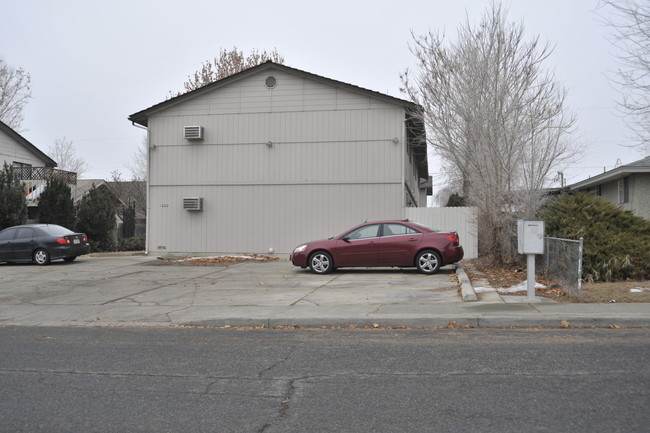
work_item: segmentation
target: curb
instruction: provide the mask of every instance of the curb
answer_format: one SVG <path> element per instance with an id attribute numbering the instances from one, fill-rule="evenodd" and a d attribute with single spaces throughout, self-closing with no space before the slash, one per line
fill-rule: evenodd
<path id="1" fill-rule="evenodd" d="M 458 277 L 459 282 L 461 286 L 461 297 L 464 302 L 476 302 L 478 299 L 476 293 L 475 293 L 470 280 L 465 271 L 458 262 L 456 265 L 456 273 Z"/>

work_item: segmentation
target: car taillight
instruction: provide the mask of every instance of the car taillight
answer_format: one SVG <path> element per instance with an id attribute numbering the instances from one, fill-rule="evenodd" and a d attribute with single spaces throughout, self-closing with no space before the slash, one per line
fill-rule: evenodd
<path id="1" fill-rule="evenodd" d="M 88 240 L 87 236 L 85 234 L 82 238 L 83 243 L 84 242 L 87 242 Z"/>
<path id="2" fill-rule="evenodd" d="M 445 238 L 455 244 L 457 244 L 459 243 L 459 239 L 457 234 L 455 233 L 451 233 Z"/>
<path id="3" fill-rule="evenodd" d="M 71 241 L 65 238 L 60 238 L 56 240 L 56 242 L 63 245 L 71 243 L 69 242 Z"/>

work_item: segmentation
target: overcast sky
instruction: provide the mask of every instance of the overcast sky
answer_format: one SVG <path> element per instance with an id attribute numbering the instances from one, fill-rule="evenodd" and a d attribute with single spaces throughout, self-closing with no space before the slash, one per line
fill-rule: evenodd
<path id="1" fill-rule="evenodd" d="M 45 152 L 55 139 L 65 137 L 73 142 L 77 154 L 90 165 L 84 178 L 108 178 L 113 169 L 131 177 L 126 165 L 146 132 L 131 125 L 127 116 L 165 100 L 170 91 L 183 91 L 183 83 L 206 59 L 211 59 L 223 48 L 271 50 L 277 48 L 289 66 L 401 98 L 399 73 L 415 63 L 409 50 L 412 32 L 442 31 L 452 39 L 460 23 L 467 18 L 476 23 L 491 1 L 487 0 L 337 1 L 317 2 L 278 0 L 273 1 L 71 0 L 23 0 L 3 2 L 0 32 L 0 55 L 10 66 L 21 67 L 31 74 L 33 97 L 25 111 L 22 135 Z M 555 71 L 556 79 L 569 91 L 569 104 L 578 117 L 577 139 L 588 148 L 581 160 L 564 171 L 569 184 L 614 168 L 617 161 L 626 164 L 646 156 L 628 146 L 634 143 L 615 106 L 619 96 L 606 77 L 616 69 L 615 51 L 607 39 L 610 29 L 603 25 L 596 8 L 598 0 L 507 0 L 510 21 L 523 22 L 529 39 L 538 36 L 556 48 L 545 66 Z M 439 165 L 431 160 L 435 189 L 443 186 Z"/>

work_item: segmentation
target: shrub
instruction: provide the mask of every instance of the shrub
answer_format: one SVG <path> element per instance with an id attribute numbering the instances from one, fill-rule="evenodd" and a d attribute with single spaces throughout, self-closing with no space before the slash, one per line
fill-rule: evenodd
<path id="1" fill-rule="evenodd" d="M 135 206 L 133 203 L 129 203 L 129 206 L 124 210 L 123 217 L 123 227 L 122 225 L 123 233 L 123 238 L 130 238 L 134 237 L 135 233 L 136 220 L 135 215 Z"/>
<path id="2" fill-rule="evenodd" d="M 467 201 L 465 197 L 461 196 L 457 193 L 453 193 L 449 198 L 446 207 L 462 207 L 467 206 Z"/>
<path id="3" fill-rule="evenodd" d="M 124 238 L 119 241 L 118 249 L 121 251 L 141 251 L 145 249 L 145 239 L 140 237 L 130 237 L 128 238 Z"/>
<path id="4" fill-rule="evenodd" d="M 57 224 L 72 229 L 75 220 L 74 203 L 70 188 L 63 180 L 55 179 L 48 180 L 46 188 L 42 193 L 38 206 L 39 210 L 39 223 Z"/>
<path id="5" fill-rule="evenodd" d="M 542 211 L 540 216 L 545 222 L 546 236 L 574 239 L 584 237 L 583 270 L 583 277 L 590 281 L 613 281 L 631 279 L 650 279 L 650 222 L 601 198 L 585 192 L 562 195 L 550 201 Z"/>
<path id="6" fill-rule="evenodd" d="M 19 179 L 18 175 L 11 166 L 5 162 L 0 173 L 0 230 L 12 226 L 22 224 L 25 222 L 27 215 L 27 203 L 25 199 L 25 190 Z"/>
<path id="7" fill-rule="evenodd" d="M 97 188 L 93 185 L 92 187 L 79 203 L 77 210 L 77 215 L 76 230 L 87 234 L 93 251 L 114 251 L 116 244 L 115 240 L 116 236 L 116 212 L 112 197 L 108 191 L 104 188 Z"/>

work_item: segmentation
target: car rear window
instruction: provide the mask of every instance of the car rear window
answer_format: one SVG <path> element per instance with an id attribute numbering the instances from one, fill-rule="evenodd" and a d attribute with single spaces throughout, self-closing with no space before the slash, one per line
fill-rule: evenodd
<path id="1" fill-rule="evenodd" d="M 427 231 L 434 232 L 439 232 L 440 230 L 433 229 L 424 225 L 420 223 L 411 221 L 411 224 L 415 225 Z"/>
<path id="2" fill-rule="evenodd" d="M 46 226 L 39 227 L 40 229 L 49 235 L 54 236 L 63 236 L 73 234 L 75 233 L 66 228 L 61 226 L 55 225 L 48 225 Z"/>

